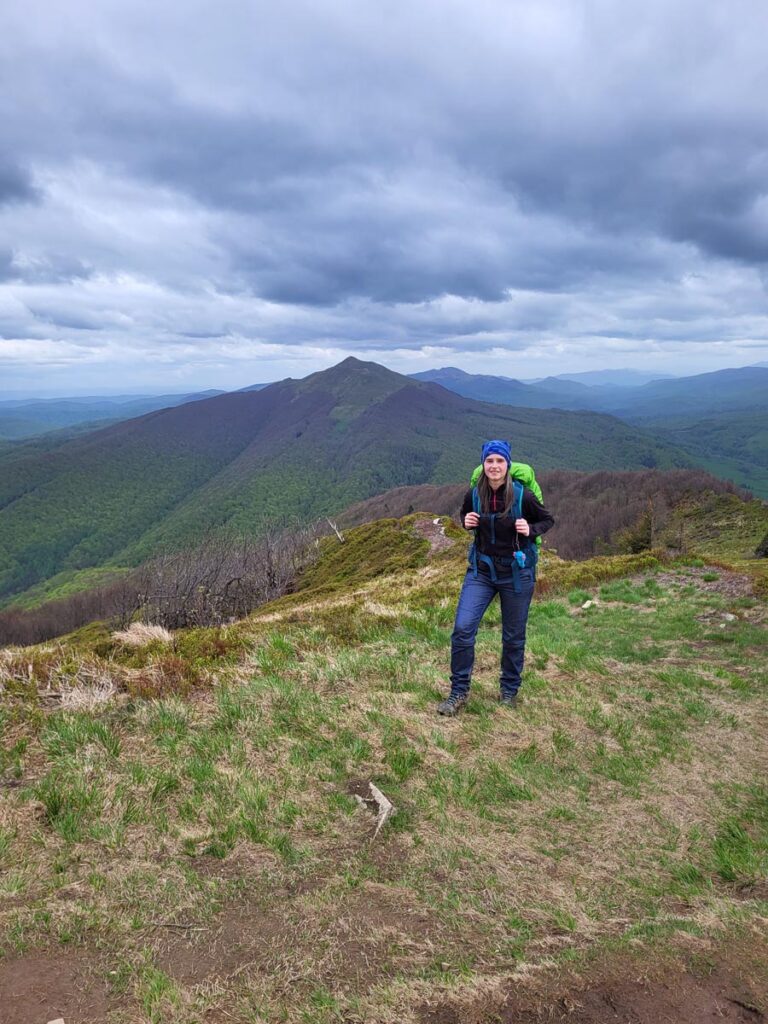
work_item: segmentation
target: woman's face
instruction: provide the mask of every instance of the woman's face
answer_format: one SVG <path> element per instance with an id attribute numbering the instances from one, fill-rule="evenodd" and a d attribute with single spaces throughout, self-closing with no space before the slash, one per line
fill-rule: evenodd
<path id="1" fill-rule="evenodd" d="M 496 454 L 489 454 L 484 461 L 483 468 L 486 476 L 492 484 L 503 481 L 508 470 L 508 465 L 503 456 Z"/>

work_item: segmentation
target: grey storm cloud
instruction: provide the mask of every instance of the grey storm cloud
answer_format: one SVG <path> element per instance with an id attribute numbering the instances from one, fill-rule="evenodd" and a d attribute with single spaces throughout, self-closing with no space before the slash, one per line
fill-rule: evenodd
<path id="1" fill-rule="evenodd" d="M 93 268 L 85 265 L 82 261 L 72 254 L 49 251 L 43 257 L 30 261 L 20 260 L 11 256 L 8 269 L 8 277 L 30 284 L 62 284 L 89 278 L 93 273 Z"/>
<path id="2" fill-rule="evenodd" d="M 29 173 L 15 164 L 5 160 L 0 155 L 0 206 L 10 203 L 34 201 L 38 199 L 38 193 L 33 184 Z"/>
<path id="3" fill-rule="evenodd" d="M 768 261 L 768 65 L 763 54 L 768 8 L 743 0 L 723 8 L 686 1 L 634 0 L 620 6 L 601 0 L 491 0 L 377 4 L 364 0 L 339 0 L 331 8 L 300 0 L 276 6 L 231 0 L 213 9 L 199 0 L 169 5 L 73 2 L 64 10 L 10 0 L 0 16 L 0 52 L 8 84 L 0 99 L 8 159 L 0 161 L 0 321 L 18 328 L 23 309 L 57 311 L 29 319 L 29 339 L 47 323 L 52 339 L 102 327 L 114 344 L 141 350 L 163 338 L 185 339 L 191 348 L 240 336 L 268 344 L 417 349 L 424 346 L 519 349 L 541 337 L 677 340 L 740 337 L 766 340 L 763 282 Z M 739 308 L 738 330 L 728 319 Z"/>
<path id="4" fill-rule="evenodd" d="M 66 309 L 61 310 L 49 309 L 38 309 L 30 307 L 30 314 L 42 323 L 78 331 L 91 331 L 98 330 L 104 325 L 96 318 L 79 316 Z"/>
<path id="5" fill-rule="evenodd" d="M 0 248 L 0 281 L 8 280 L 14 277 L 13 262 L 13 252 L 9 249 L 4 250 Z"/>

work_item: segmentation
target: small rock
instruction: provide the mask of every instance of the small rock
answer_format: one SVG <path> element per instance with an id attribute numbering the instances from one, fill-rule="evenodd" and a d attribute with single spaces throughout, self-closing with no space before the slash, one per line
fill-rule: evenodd
<path id="1" fill-rule="evenodd" d="M 727 622 L 731 622 L 736 620 L 737 616 L 731 613 L 724 613 L 723 617 Z"/>
<path id="2" fill-rule="evenodd" d="M 587 600 L 586 602 L 582 604 L 581 608 L 583 609 L 587 609 L 593 606 L 595 602 L 591 600 Z"/>
<path id="3" fill-rule="evenodd" d="M 726 623 L 720 623 L 719 628 L 721 629 L 725 629 L 726 627 Z"/>
<path id="4" fill-rule="evenodd" d="M 65 1022 L 63 1018 L 58 1018 L 48 1022 L 48 1024 L 65 1024 Z"/>

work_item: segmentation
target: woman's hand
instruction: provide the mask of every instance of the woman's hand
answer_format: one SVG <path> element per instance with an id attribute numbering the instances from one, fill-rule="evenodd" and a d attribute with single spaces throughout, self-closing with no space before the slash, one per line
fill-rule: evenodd
<path id="1" fill-rule="evenodd" d="M 469 530 L 477 527 L 479 523 L 479 514 L 473 511 L 466 514 L 464 521 L 464 528 Z"/>
<path id="2" fill-rule="evenodd" d="M 522 518 L 518 518 L 515 522 L 515 526 L 516 532 L 523 534 L 525 536 L 530 536 L 530 526 L 526 519 Z"/>

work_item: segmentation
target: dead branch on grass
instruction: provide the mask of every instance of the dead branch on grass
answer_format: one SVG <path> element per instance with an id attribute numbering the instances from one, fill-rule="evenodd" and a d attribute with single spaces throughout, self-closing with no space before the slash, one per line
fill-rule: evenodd
<path id="1" fill-rule="evenodd" d="M 389 799 L 372 782 L 368 782 L 370 797 L 363 797 L 356 793 L 355 796 L 360 805 L 366 809 L 372 811 L 375 809 L 376 816 L 376 827 L 373 835 L 371 841 L 375 840 L 386 821 L 396 813 L 396 809 Z"/>

